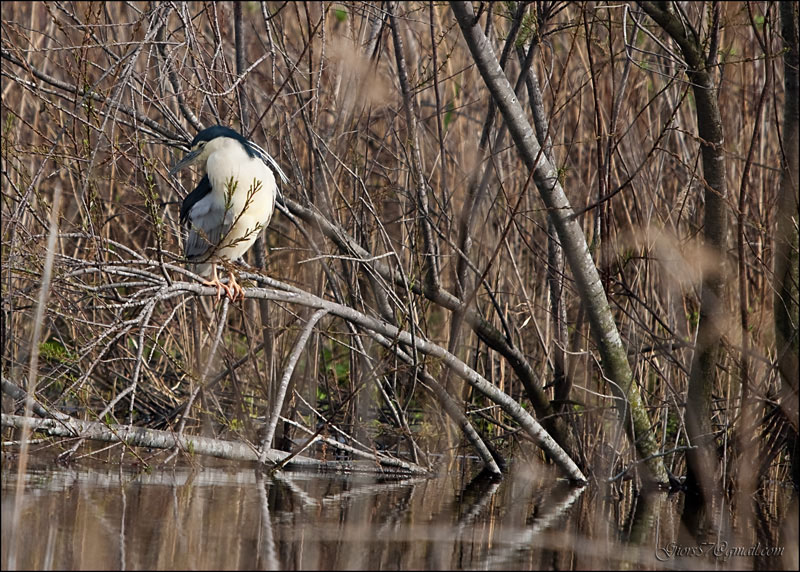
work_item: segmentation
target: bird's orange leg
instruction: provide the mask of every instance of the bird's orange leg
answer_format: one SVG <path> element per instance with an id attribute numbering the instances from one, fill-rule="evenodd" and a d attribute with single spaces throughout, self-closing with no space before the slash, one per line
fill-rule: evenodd
<path id="1" fill-rule="evenodd" d="M 212 264 L 212 279 L 203 281 L 204 285 L 215 287 L 217 290 L 217 303 L 219 303 L 221 296 L 222 291 L 224 290 L 229 298 L 231 297 L 231 293 L 230 286 L 222 284 L 217 274 L 216 264 Z"/>
<path id="2" fill-rule="evenodd" d="M 228 288 L 233 291 L 233 295 L 230 299 L 234 302 L 236 301 L 237 297 L 241 297 L 242 300 L 244 300 L 244 290 L 242 286 L 237 282 L 235 278 L 232 270 L 229 270 L 229 279 Z"/>

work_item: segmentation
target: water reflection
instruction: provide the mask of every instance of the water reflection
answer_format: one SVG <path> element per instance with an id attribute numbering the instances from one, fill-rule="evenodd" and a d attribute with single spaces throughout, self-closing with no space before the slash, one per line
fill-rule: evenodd
<path id="1" fill-rule="evenodd" d="M 796 539 L 777 558 L 760 555 L 724 557 L 711 554 L 688 554 L 698 542 L 681 523 L 682 498 L 661 493 L 645 497 L 596 487 L 576 488 L 556 478 L 549 468 L 533 463 L 519 463 L 503 481 L 471 476 L 465 466 L 437 479 L 386 479 L 364 476 L 281 472 L 267 477 L 248 467 L 184 468 L 148 473 L 97 468 L 32 468 L 27 474 L 18 545 L 2 545 L 2 568 L 14 561 L 22 569 L 440 569 L 713 568 L 788 566 L 798 557 Z M 742 523 L 730 527 L 726 542 L 778 547 L 783 515 L 772 514 L 770 523 Z M 2 538 L 9 538 L 16 474 L 14 464 L 5 462 L 2 474 Z"/>

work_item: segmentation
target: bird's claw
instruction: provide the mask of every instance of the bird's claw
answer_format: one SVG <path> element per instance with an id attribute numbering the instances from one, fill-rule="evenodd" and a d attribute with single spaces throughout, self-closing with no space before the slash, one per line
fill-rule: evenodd
<path id="1" fill-rule="evenodd" d="M 224 290 L 226 295 L 232 302 L 236 302 L 240 297 L 243 301 L 245 297 L 244 292 L 244 288 L 231 276 L 228 284 L 224 284 L 219 279 L 202 282 L 204 285 L 214 287 L 217 291 L 216 295 L 217 303 L 221 302 L 222 292 Z"/>
<path id="2" fill-rule="evenodd" d="M 219 304 L 222 292 L 224 290 L 228 298 L 235 303 L 238 297 L 244 300 L 244 289 L 236 280 L 233 272 L 229 270 L 229 279 L 228 284 L 223 284 L 217 275 L 216 266 L 213 266 L 213 278 L 210 280 L 204 280 L 203 285 L 215 287 L 217 291 L 216 297 Z"/>
<path id="3" fill-rule="evenodd" d="M 229 275 L 229 279 L 228 288 L 233 292 L 232 297 L 229 293 L 232 302 L 236 302 L 237 298 L 244 300 L 244 288 L 236 281 L 234 276 L 232 272 Z"/>
<path id="4" fill-rule="evenodd" d="M 216 280 L 204 281 L 203 282 L 204 285 L 214 287 L 217 291 L 216 296 L 218 304 L 221 299 L 221 295 L 223 290 L 226 292 L 226 296 L 230 297 L 231 295 L 227 285 L 223 284 L 219 279 L 214 279 Z"/>

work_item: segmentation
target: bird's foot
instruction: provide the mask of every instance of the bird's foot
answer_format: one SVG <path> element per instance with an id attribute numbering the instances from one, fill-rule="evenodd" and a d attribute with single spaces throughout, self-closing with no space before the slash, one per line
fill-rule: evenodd
<path id="1" fill-rule="evenodd" d="M 223 284 L 218 277 L 213 280 L 209 280 L 203 281 L 203 285 L 215 287 L 217 290 L 216 298 L 218 304 L 221 299 L 221 295 L 223 290 L 225 291 L 227 297 L 231 298 L 232 294 L 231 290 L 229 285 Z"/>
<path id="2" fill-rule="evenodd" d="M 238 297 L 244 300 L 244 288 L 236 281 L 234 276 L 232 272 L 229 272 L 229 281 L 227 286 L 233 294 L 231 296 L 229 291 L 229 296 L 234 303 Z"/>

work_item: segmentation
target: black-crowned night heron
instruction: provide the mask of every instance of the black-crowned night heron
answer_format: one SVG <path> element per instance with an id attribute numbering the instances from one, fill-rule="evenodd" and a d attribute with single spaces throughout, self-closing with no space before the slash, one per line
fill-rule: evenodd
<path id="1" fill-rule="evenodd" d="M 223 289 L 232 301 L 243 294 L 243 289 L 236 281 L 230 267 L 228 285 L 222 284 L 217 275 L 216 264 L 221 261 L 235 261 L 251 247 L 260 233 L 269 223 L 274 211 L 277 187 L 273 170 L 287 183 L 287 178 L 274 159 L 262 149 L 232 129 L 218 125 L 201 130 L 192 141 L 190 152 L 170 170 L 170 175 L 174 175 L 183 168 L 196 163 L 202 164 L 204 174 L 197 187 L 184 199 L 180 211 L 180 222 L 187 225 L 189 229 L 184 251 L 186 258 L 194 264 L 195 272 L 203 277 L 212 277 L 203 284 L 216 286 L 218 301 Z"/>

